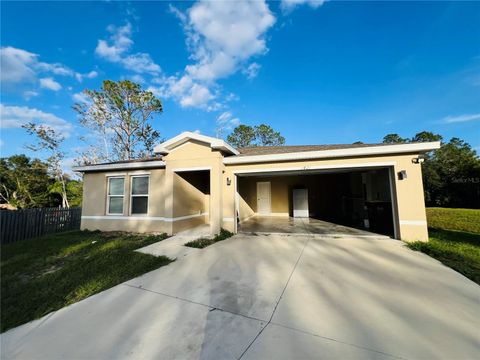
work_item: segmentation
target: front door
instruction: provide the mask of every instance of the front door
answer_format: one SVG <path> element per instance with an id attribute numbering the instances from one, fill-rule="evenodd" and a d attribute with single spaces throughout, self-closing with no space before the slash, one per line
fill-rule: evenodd
<path id="1" fill-rule="evenodd" d="M 269 182 L 257 182 L 257 213 L 261 215 L 270 215 L 271 213 L 271 183 Z"/>

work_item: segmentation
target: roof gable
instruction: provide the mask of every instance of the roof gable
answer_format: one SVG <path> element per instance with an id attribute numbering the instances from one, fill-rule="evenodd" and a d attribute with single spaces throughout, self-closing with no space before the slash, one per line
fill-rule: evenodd
<path id="1" fill-rule="evenodd" d="M 223 140 L 191 132 L 184 132 L 154 147 L 154 152 L 157 154 L 167 154 L 171 151 L 180 146 L 190 141 L 194 141 L 202 143 L 209 145 L 212 149 L 219 150 L 230 155 L 238 155 L 239 153 L 237 150 Z"/>

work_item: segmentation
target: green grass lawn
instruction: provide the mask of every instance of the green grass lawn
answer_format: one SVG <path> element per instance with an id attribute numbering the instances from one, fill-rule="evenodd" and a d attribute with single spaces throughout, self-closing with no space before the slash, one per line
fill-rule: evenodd
<path id="1" fill-rule="evenodd" d="M 480 210 L 462 209 L 427 208 L 427 219 L 429 227 L 429 242 L 415 242 L 407 244 L 411 249 L 424 252 L 425 253 L 469 278 L 480 285 Z"/>
<path id="2" fill-rule="evenodd" d="M 224 229 L 221 229 L 220 233 L 215 236 L 214 238 L 210 239 L 206 238 L 202 238 L 185 243 L 184 245 L 188 247 L 197 248 L 204 248 L 217 242 L 220 241 L 224 240 L 234 235 L 234 234 Z"/>
<path id="3" fill-rule="evenodd" d="M 110 233 L 83 231 L 61 233 L 1 246 L 1 332 L 45 315 L 52 311 L 56 310 L 147 272 L 168 264 L 172 261 L 164 256 L 157 257 L 132 251 L 136 249 L 164 239 L 167 235 L 138 235 L 114 232 Z"/>
<path id="4" fill-rule="evenodd" d="M 427 214 L 428 226 L 431 228 L 449 230 L 455 230 L 473 233 L 480 234 L 480 210 L 476 209 L 460 209 L 438 208 L 427 208 Z"/>

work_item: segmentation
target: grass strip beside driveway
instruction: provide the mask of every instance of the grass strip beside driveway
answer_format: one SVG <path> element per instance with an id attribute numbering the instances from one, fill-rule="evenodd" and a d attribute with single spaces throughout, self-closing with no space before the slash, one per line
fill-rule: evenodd
<path id="1" fill-rule="evenodd" d="M 191 241 L 184 244 L 185 246 L 195 248 L 204 248 L 217 242 L 220 241 L 224 240 L 234 235 L 234 234 L 222 228 L 219 234 L 217 234 L 214 238 L 210 239 L 206 238 L 202 238 Z"/>
<path id="2" fill-rule="evenodd" d="M 61 233 L 1 246 L 1 332 L 43 316 L 70 304 L 74 303 L 135 277 L 168 264 L 173 260 L 163 256 L 158 257 L 133 251 L 136 249 L 166 239 L 166 235 L 149 235 L 114 232 L 83 231 Z"/>

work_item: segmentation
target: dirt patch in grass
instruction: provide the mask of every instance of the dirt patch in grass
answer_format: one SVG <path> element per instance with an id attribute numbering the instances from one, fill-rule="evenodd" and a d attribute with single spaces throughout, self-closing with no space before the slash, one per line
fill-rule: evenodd
<path id="1" fill-rule="evenodd" d="M 186 243 L 185 246 L 195 248 L 204 248 L 215 243 L 226 239 L 234 235 L 234 234 L 224 229 L 221 229 L 220 233 L 213 238 L 211 239 L 206 238 L 202 238 L 192 241 Z"/>
<path id="2" fill-rule="evenodd" d="M 173 261 L 164 256 L 156 257 L 151 255 L 135 252 L 135 249 L 166 239 L 166 234 L 158 235 L 135 234 L 116 232 L 108 233 L 85 231 L 75 231 L 51 235 L 1 246 L 1 332 L 35 319 L 130 279 L 168 264 Z"/>

